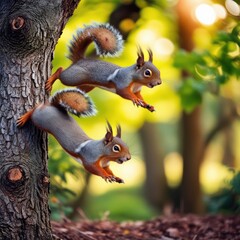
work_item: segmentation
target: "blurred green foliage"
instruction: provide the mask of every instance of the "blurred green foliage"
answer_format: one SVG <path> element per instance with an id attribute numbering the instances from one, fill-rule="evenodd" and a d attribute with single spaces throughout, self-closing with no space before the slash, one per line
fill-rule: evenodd
<path id="1" fill-rule="evenodd" d="M 240 77 L 240 54 L 239 56 L 240 40 L 239 36 L 240 30 L 240 25 L 238 22 L 230 32 L 220 31 L 213 40 L 211 49 L 207 50 L 187 52 L 182 50 L 177 52 L 174 63 L 174 66 L 187 72 L 192 77 L 188 77 L 183 81 L 182 81 L 179 87 L 179 93 L 181 98 L 182 106 L 187 112 L 191 111 L 202 102 L 203 95 L 208 91 L 215 94 L 219 94 L 219 90 L 221 85 L 234 78 L 239 79 Z"/>
<path id="2" fill-rule="evenodd" d="M 231 214 L 233 213 L 238 214 L 240 213 L 240 172 L 232 170 L 234 173 L 234 175 L 230 181 L 226 181 L 225 186 L 219 192 L 208 198 L 207 199 L 208 211 L 214 213 L 219 213 L 219 212 Z"/>
<path id="3" fill-rule="evenodd" d="M 70 214 L 73 210 L 69 205 L 70 200 L 76 197 L 76 193 L 68 187 L 65 187 L 68 182 L 67 176 L 70 175 L 76 179 L 81 178 L 80 176 L 84 176 L 84 172 L 82 167 L 77 163 L 73 162 L 73 161 L 53 138 L 51 135 L 49 138 L 49 147 L 50 145 L 49 152 L 50 158 L 49 162 L 48 167 L 51 177 L 51 188 L 49 202 L 50 208 L 52 213 L 51 215 L 52 219 L 57 220 L 61 220 L 65 216 Z"/>

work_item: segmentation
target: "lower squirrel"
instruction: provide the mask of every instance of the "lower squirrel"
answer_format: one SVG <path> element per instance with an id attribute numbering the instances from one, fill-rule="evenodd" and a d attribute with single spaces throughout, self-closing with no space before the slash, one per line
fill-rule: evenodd
<path id="1" fill-rule="evenodd" d="M 123 42 L 122 37 L 117 30 L 108 24 L 93 24 L 82 29 L 78 32 L 76 37 L 74 37 L 70 45 L 70 54 L 69 58 L 72 62 L 71 66 L 64 70 L 60 67 L 47 81 L 45 87 L 47 91 L 51 91 L 53 83 L 59 78 L 63 84 L 69 86 L 76 86 L 85 92 L 89 92 L 96 87 L 99 87 L 117 94 L 124 98 L 132 101 L 136 105 L 147 109 L 151 112 L 155 110 L 154 107 L 146 103 L 140 93 L 142 86 L 146 86 L 152 88 L 157 85 L 161 84 L 160 72 L 152 62 L 153 60 L 153 54 L 151 50 L 148 50 L 149 57 L 149 61 L 144 61 L 144 54 L 140 47 L 137 54 L 138 56 L 136 63 L 127 67 L 122 67 L 102 60 L 90 59 L 83 57 L 88 46 L 93 42 L 95 43 L 96 51 L 98 55 L 106 56 L 113 56 L 119 53 L 122 49 Z"/>
<path id="2" fill-rule="evenodd" d="M 100 140 L 94 140 L 87 136 L 85 132 L 81 129 L 74 119 L 67 113 L 70 112 L 78 116 L 94 114 L 95 109 L 91 101 L 85 93 L 78 89 L 73 89 L 69 90 L 58 91 L 47 103 L 42 103 L 40 104 L 23 115 L 17 120 L 17 126 L 21 127 L 30 119 L 39 128 L 53 135 L 57 140 L 65 151 L 78 161 L 83 164 L 83 167 L 89 172 L 99 176 L 109 182 L 125 183 L 121 178 L 115 176 L 109 167 L 110 161 L 113 161 L 121 164 L 126 161 L 130 160 L 131 156 L 128 148 L 121 138 L 121 129 L 119 125 L 117 128 L 117 135 L 113 136 L 112 126 L 107 122 L 107 131 L 104 138 Z"/>

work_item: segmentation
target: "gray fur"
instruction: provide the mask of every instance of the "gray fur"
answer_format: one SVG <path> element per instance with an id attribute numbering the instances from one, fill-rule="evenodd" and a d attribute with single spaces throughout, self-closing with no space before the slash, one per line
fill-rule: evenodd
<path id="1" fill-rule="evenodd" d="M 155 75 L 151 80 L 153 83 L 159 80 L 160 82 L 160 73 L 158 69 L 150 62 L 145 62 L 143 66 L 139 69 L 137 69 L 136 64 L 132 65 L 128 67 L 121 67 L 117 65 L 108 62 L 104 62 L 100 60 L 88 59 L 84 59 L 79 61 L 68 68 L 62 72 L 60 76 L 61 82 L 65 85 L 69 86 L 73 86 L 84 85 L 85 82 L 87 85 L 91 85 L 91 81 L 93 84 L 99 83 L 99 87 L 101 87 L 110 91 L 112 90 L 103 85 L 110 82 L 114 83 L 117 89 L 122 89 L 127 87 L 134 81 L 139 84 L 146 79 L 144 76 L 144 70 L 148 68 L 152 70 Z"/>
<path id="2" fill-rule="evenodd" d="M 67 114 L 65 110 L 49 105 L 43 105 L 45 106 L 40 105 L 40 106 L 36 108 L 32 115 L 32 119 L 33 123 L 41 129 L 46 131 L 52 134 L 57 140 L 64 149 L 71 152 L 75 152 L 75 149 L 82 143 L 88 140 L 91 140 L 78 125 L 72 117 Z"/>
<path id="3" fill-rule="evenodd" d="M 61 81 L 64 85 L 71 86 L 77 86 L 81 84 L 82 83 L 86 82 L 91 85 L 91 81 L 95 82 L 104 83 L 108 83 L 108 76 L 120 67 L 114 64 L 108 63 L 107 64 L 107 72 L 106 69 L 106 62 L 100 61 L 101 60 L 88 59 L 84 59 L 84 61 L 82 60 L 78 61 L 77 63 L 72 65 L 62 72 L 60 76 Z"/>
<path id="4" fill-rule="evenodd" d="M 79 146 L 76 150 L 77 153 L 82 156 L 86 159 L 88 164 L 91 164 L 95 162 L 99 159 L 100 155 L 101 157 L 105 151 L 104 151 L 106 147 L 104 144 L 105 143 L 101 140 L 93 140 L 95 141 L 90 141 L 88 142 L 82 147 Z"/>
<path id="5" fill-rule="evenodd" d="M 94 140 L 87 136 L 84 131 L 80 128 L 74 119 L 70 116 L 67 113 L 64 109 L 53 106 L 48 104 L 48 105 L 40 104 L 33 112 L 31 118 L 34 124 L 41 129 L 48 132 L 53 135 L 66 152 L 68 152 L 71 156 L 75 157 L 79 161 L 86 165 L 91 164 L 97 161 L 100 157 L 105 156 L 109 156 L 109 162 L 114 154 L 111 147 L 115 144 L 121 145 L 124 149 L 128 149 L 126 144 L 118 137 L 113 137 L 112 142 L 105 144 L 105 138 L 98 140 Z M 130 155 L 125 152 L 117 154 L 119 160 L 125 161 L 130 159 Z M 105 166 L 108 162 L 103 162 L 102 165 Z"/>

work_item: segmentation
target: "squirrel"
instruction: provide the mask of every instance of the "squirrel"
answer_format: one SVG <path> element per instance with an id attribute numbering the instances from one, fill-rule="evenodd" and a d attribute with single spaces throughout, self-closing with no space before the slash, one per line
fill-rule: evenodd
<path id="1" fill-rule="evenodd" d="M 69 58 L 73 63 L 65 70 L 60 67 L 48 79 L 45 86 L 46 91 L 51 91 L 53 83 L 58 79 L 65 85 L 70 86 L 76 86 L 85 92 L 89 92 L 96 87 L 99 87 L 117 94 L 123 98 L 131 100 L 136 105 L 147 109 L 152 112 L 155 111 L 154 107 L 146 103 L 140 93 L 142 86 L 146 86 L 152 88 L 157 85 L 161 84 L 160 72 L 152 62 L 153 60 L 153 52 L 148 48 L 149 60 L 144 62 L 144 54 L 140 47 L 138 49 L 136 63 L 128 67 L 122 67 L 105 61 L 85 58 L 84 55 L 87 48 L 94 41 L 97 54 L 101 56 L 113 56 L 120 53 L 122 51 L 123 39 L 119 32 L 109 24 L 92 24 L 78 31 L 75 37 L 74 36 L 69 48 L 70 52 Z"/>
<path id="2" fill-rule="evenodd" d="M 30 110 L 20 117 L 17 121 L 17 126 L 22 127 L 29 119 L 40 129 L 52 134 L 67 153 L 81 163 L 86 170 L 91 173 L 100 176 L 108 182 L 112 182 L 125 183 L 121 178 L 115 176 L 109 167 L 110 161 L 113 161 L 121 164 L 126 161 L 130 160 L 131 156 L 128 148 L 121 138 L 121 127 L 117 125 L 117 132 L 116 136 L 113 136 L 113 131 L 111 125 L 107 121 L 107 131 L 103 139 L 99 140 L 94 140 L 89 137 L 85 133 L 76 122 L 68 113 L 69 112 L 79 116 L 93 115 L 95 112 L 94 106 L 90 98 L 82 91 L 78 89 L 69 89 L 56 92 L 46 103 L 42 103 Z"/>

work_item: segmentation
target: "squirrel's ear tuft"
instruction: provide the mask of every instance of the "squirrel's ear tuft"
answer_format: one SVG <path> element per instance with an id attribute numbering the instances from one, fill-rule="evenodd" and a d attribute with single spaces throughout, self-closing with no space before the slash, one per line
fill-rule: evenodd
<path id="1" fill-rule="evenodd" d="M 137 56 L 138 54 L 137 63 L 137 69 L 140 69 L 144 64 L 144 55 L 142 50 L 139 46 L 138 49 L 138 51 Z"/>
<path id="2" fill-rule="evenodd" d="M 153 62 L 153 53 L 151 49 L 146 50 L 148 51 L 149 57 L 149 62 Z"/>
<path id="3" fill-rule="evenodd" d="M 107 120 L 107 130 L 106 128 L 107 131 L 105 135 L 104 142 L 105 146 L 106 145 L 110 142 L 112 142 L 113 138 L 113 133 L 112 128 L 109 122 Z"/>
<path id="4" fill-rule="evenodd" d="M 105 134 L 104 143 L 106 145 L 111 142 L 112 142 L 113 138 L 113 137 L 112 133 L 108 132 Z"/>
<path id="5" fill-rule="evenodd" d="M 121 126 L 119 124 L 117 127 L 117 133 L 116 137 L 121 138 Z"/>
<path id="6" fill-rule="evenodd" d="M 109 122 L 107 120 L 107 129 L 106 127 L 107 132 L 111 132 L 109 133 L 113 134 L 113 131 L 111 126 Z"/>

